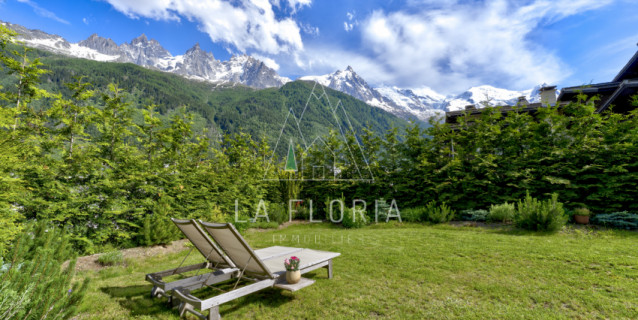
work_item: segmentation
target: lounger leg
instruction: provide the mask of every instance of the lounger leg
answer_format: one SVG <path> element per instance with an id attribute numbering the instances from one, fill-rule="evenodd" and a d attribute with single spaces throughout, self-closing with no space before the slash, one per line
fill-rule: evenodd
<path id="1" fill-rule="evenodd" d="M 221 317 L 219 311 L 219 306 L 216 306 L 209 309 L 209 311 L 208 320 L 221 320 Z"/>
<path id="2" fill-rule="evenodd" d="M 328 273 L 328 277 L 330 280 L 333 276 L 332 265 L 332 260 L 330 260 L 329 259 L 328 264 L 325 268 L 326 268 Z"/>

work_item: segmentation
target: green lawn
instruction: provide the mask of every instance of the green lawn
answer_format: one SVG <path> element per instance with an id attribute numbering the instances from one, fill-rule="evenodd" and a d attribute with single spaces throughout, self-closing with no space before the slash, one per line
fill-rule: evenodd
<path id="1" fill-rule="evenodd" d="M 220 311 L 223 318 L 295 319 L 336 318 L 452 318 L 475 319 L 497 318 L 516 319 L 579 318 L 585 319 L 606 318 L 638 319 L 638 233 L 615 231 L 593 232 L 568 228 L 557 234 L 536 234 L 501 228 L 491 229 L 449 226 L 428 226 L 413 224 L 381 224 L 356 230 L 347 230 L 323 224 L 291 226 L 282 230 L 262 232 L 252 230 L 245 232 L 245 236 L 254 249 L 276 245 L 303 247 L 340 252 L 341 256 L 334 260 L 334 279 L 328 280 L 324 268 L 305 275 L 317 280 L 314 285 L 294 293 L 271 288 L 222 305 Z M 185 256 L 185 252 L 127 261 L 128 265 L 81 273 L 93 279 L 79 318 L 100 319 L 177 319 L 177 309 L 170 309 L 163 300 L 150 298 L 150 285 L 143 280 L 146 273 L 176 267 Z M 200 262 L 204 258 L 192 253 L 186 263 Z"/>

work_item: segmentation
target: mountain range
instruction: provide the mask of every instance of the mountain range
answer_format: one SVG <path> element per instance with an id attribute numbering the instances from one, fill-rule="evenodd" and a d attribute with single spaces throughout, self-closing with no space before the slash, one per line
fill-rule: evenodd
<path id="1" fill-rule="evenodd" d="M 174 56 L 155 40 L 150 40 L 143 34 L 130 42 L 118 45 L 112 40 L 94 34 L 85 40 L 75 43 L 70 43 L 61 36 L 49 34 L 39 30 L 32 30 L 16 24 L 1 22 L 5 26 L 18 32 L 18 39 L 28 46 L 68 56 L 106 62 L 128 62 L 148 68 L 177 74 L 190 79 L 226 85 L 231 84 L 239 84 L 259 89 L 282 86 L 292 80 L 281 76 L 263 62 L 251 56 L 245 55 L 234 55 L 227 61 L 217 60 L 212 53 L 202 50 L 198 43 L 182 55 Z M 329 74 L 314 76 L 303 76 L 298 80 L 315 81 L 326 87 L 343 92 L 370 105 L 384 110 L 404 119 L 415 118 L 426 122 L 431 116 L 440 116 L 446 111 L 462 110 L 466 105 L 472 104 L 481 107 L 486 100 L 491 105 L 515 105 L 519 96 L 525 96 L 529 102 L 540 102 L 539 86 L 525 91 L 513 91 L 485 85 L 471 88 L 461 94 L 444 96 L 427 87 L 415 88 L 401 88 L 393 86 L 374 87 L 356 73 L 352 67 Z"/>

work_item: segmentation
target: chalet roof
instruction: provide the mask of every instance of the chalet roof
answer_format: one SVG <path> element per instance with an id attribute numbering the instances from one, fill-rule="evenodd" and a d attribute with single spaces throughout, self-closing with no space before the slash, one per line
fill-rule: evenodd
<path id="1" fill-rule="evenodd" d="M 577 86 L 569 87 L 561 89 L 560 93 L 557 99 L 559 101 L 575 101 L 578 94 L 581 92 L 585 94 L 589 97 L 596 95 L 598 95 L 600 98 L 599 104 L 605 103 L 609 101 L 609 99 L 618 88 L 621 82 L 607 82 L 605 83 L 601 83 L 582 86 Z"/>
<path id="2" fill-rule="evenodd" d="M 615 112 L 624 112 L 629 111 L 634 108 L 631 104 L 631 96 L 635 95 L 638 90 L 638 79 L 634 80 L 626 80 L 622 81 L 615 92 L 604 102 L 598 107 L 597 112 L 599 113 L 605 110 L 613 103 Z"/>
<path id="3" fill-rule="evenodd" d="M 621 70 L 612 81 L 615 82 L 619 82 L 624 80 L 633 79 L 638 79 L 638 50 L 634 55 L 628 62 Z"/>

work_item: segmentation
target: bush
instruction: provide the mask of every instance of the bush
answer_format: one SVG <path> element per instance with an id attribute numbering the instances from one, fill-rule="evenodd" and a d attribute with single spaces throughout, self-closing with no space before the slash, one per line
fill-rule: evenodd
<path id="1" fill-rule="evenodd" d="M 421 206 L 421 207 L 410 208 L 404 209 L 401 211 L 401 215 L 402 221 L 411 222 L 417 222 L 424 221 L 424 217 L 426 214 L 426 207 Z"/>
<path id="2" fill-rule="evenodd" d="M 345 206 L 343 216 L 342 222 L 341 223 L 344 228 L 361 228 L 367 224 L 366 215 L 364 211 L 363 214 L 360 214 L 362 208 L 358 208 L 356 214 L 355 213 L 352 208 Z M 341 209 L 337 206 L 332 210 L 339 210 Z"/>
<path id="3" fill-rule="evenodd" d="M 424 220 L 434 223 L 442 223 L 451 221 L 454 217 L 455 211 L 453 210 L 444 203 L 437 207 L 436 204 L 433 200 L 432 202 L 428 203 L 425 209 L 426 215 L 425 213 Z"/>
<path id="4" fill-rule="evenodd" d="M 290 221 L 289 220 L 289 215 L 286 209 L 281 205 L 277 203 L 270 203 L 268 209 L 269 220 L 277 223 L 279 224 Z"/>
<path id="5" fill-rule="evenodd" d="M 512 222 L 516 214 L 515 203 L 509 203 L 505 202 L 505 203 L 497 205 L 490 205 L 489 215 L 487 219 L 492 222 Z"/>
<path id="6" fill-rule="evenodd" d="M 608 214 L 598 214 L 594 216 L 590 221 L 594 224 L 601 225 L 607 227 L 623 229 L 638 229 L 638 214 L 622 211 L 624 212 L 616 212 Z"/>
<path id="7" fill-rule="evenodd" d="M 558 195 L 554 193 L 550 199 L 542 202 L 532 197 L 528 193 L 523 201 L 518 200 L 517 213 L 515 217 L 515 223 L 517 227 L 528 230 L 537 231 L 557 231 L 565 225 L 567 218 L 562 203 L 557 201 Z"/>
<path id="8" fill-rule="evenodd" d="M 483 209 L 476 210 L 471 209 L 467 210 L 464 210 L 460 212 L 460 219 L 464 221 L 486 221 L 489 214 L 490 213 L 486 210 L 481 210 Z"/>
<path id="9" fill-rule="evenodd" d="M 87 289 L 88 278 L 81 282 L 73 282 L 76 261 L 73 250 L 66 232 L 48 223 L 42 221 L 26 225 L 25 230 L 16 238 L 10 251 L 7 256 L 9 260 L 3 262 L 0 258 L 0 318 L 7 319 L 43 319 L 47 318 L 68 319 L 75 315 Z M 69 259 L 65 267 L 61 266 Z"/>
<path id="10" fill-rule="evenodd" d="M 99 264 L 103 265 L 104 266 L 111 266 L 119 264 L 123 262 L 123 255 L 121 251 L 115 250 L 113 251 L 107 252 L 100 255 L 97 260 Z"/>

